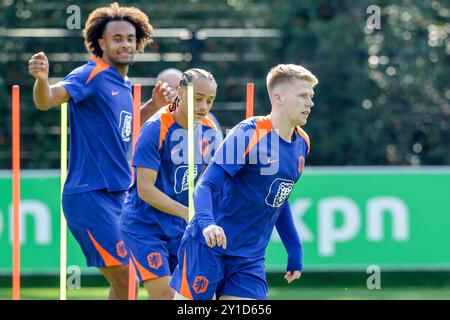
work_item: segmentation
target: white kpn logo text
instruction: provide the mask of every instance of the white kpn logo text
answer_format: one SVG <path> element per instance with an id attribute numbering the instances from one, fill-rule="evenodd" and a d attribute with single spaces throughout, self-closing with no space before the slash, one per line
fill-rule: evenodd
<path id="1" fill-rule="evenodd" d="M 355 201 L 346 197 L 329 197 L 320 199 L 317 203 L 317 212 L 309 212 L 317 217 L 317 234 L 313 234 L 308 225 L 303 219 L 306 214 L 310 211 L 313 201 L 307 198 L 303 199 L 298 199 L 291 205 L 295 224 L 303 242 L 316 242 L 319 256 L 328 257 L 336 255 L 337 251 L 337 245 L 352 242 L 360 233 L 363 226 L 363 214 Z M 399 198 L 391 196 L 381 196 L 368 199 L 365 206 L 365 236 L 368 241 L 373 242 L 380 242 L 384 240 L 385 232 L 384 220 L 385 216 L 390 217 L 392 229 L 391 233 L 393 241 L 407 241 L 409 238 L 409 212 L 405 203 Z M 272 238 L 276 241 L 281 241 L 275 230 Z"/>

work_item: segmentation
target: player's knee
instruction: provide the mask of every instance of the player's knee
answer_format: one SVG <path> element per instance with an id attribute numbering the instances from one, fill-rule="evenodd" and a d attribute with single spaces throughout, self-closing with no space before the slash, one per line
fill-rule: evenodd
<path id="1" fill-rule="evenodd" d="M 126 289 L 128 286 L 128 276 L 129 278 L 128 270 L 128 266 L 117 266 L 119 267 L 114 267 L 102 268 L 101 270 L 111 286 L 112 287 L 118 290 Z"/>
<path id="2" fill-rule="evenodd" d="M 128 288 L 129 284 L 129 274 L 128 267 L 121 269 L 117 274 L 117 278 L 116 280 L 118 284 L 121 288 Z"/>
<path id="3" fill-rule="evenodd" d="M 172 288 L 168 287 L 166 289 L 165 287 L 163 291 L 162 289 L 161 297 L 165 300 L 173 300 L 174 296 L 174 290 Z"/>
<path id="4" fill-rule="evenodd" d="M 154 281 L 150 280 L 151 281 L 147 281 L 144 285 L 147 290 L 150 299 L 155 300 L 173 300 L 175 291 L 166 283 L 162 283 L 158 281 Z"/>
<path id="5" fill-rule="evenodd" d="M 174 296 L 174 291 L 170 287 L 167 287 L 163 288 L 154 288 L 150 290 L 148 290 L 149 298 L 153 300 L 173 300 Z"/>

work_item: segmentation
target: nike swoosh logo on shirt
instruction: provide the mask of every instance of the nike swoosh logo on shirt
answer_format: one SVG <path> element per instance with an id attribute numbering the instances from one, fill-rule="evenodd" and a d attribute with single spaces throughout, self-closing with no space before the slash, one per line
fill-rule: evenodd
<path id="1" fill-rule="evenodd" d="M 269 164 L 274 163 L 279 161 L 279 159 L 273 159 L 275 160 L 269 159 L 267 163 Z"/>
<path id="2" fill-rule="evenodd" d="M 118 95 L 119 93 L 119 91 L 113 91 L 111 92 L 112 96 Z"/>

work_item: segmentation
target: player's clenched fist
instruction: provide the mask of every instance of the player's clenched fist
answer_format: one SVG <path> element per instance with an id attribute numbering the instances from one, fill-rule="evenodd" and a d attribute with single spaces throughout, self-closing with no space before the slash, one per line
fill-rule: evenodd
<path id="1" fill-rule="evenodd" d="M 217 246 L 226 249 L 227 243 L 225 234 L 223 229 L 220 227 L 216 225 L 210 225 L 203 230 L 203 235 L 208 246 L 211 247 Z"/>
<path id="2" fill-rule="evenodd" d="M 39 53 L 33 55 L 29 61 L 28 62 L 28 66 L 29 74 L 39 80 L 44 80 L 48 79 L 49 68 L 49 64 L 48 60 L 46 56 L 43 52 L 39 52 Z"/>

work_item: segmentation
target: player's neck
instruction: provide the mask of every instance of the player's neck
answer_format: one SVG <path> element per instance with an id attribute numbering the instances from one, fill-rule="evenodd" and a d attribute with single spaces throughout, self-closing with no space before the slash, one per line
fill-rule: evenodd
<path id="1" fill-rule="evenodd" d="M 291 138 L 293 134 L 295 127 L 294 127 L 285 119 L 280 115 L 277 113 L 272 111 L 269 117 L 270 117 L 271 122 L 274 129 L 279 131 L 278 132 L 279 136 L 284 140 L 288 142 L 291 142 Z"/>
<path id="2" fill-rule="evenodd" d="M 178 108 L 173 112 L 173 116 L 175 120 L 182 128 L 187 129 L 188 129 L 188 121 L 185 116 L 185 114 L 184 116 Z"/>
<path id="3" fill-rule="evenodd" d="M 103 55 L 102 60 L 109 65 L 115 68 L 121 75 L 121 76 L 125 78 L 126 77 L 128 73 L 129 65 L 127 64 L 121 64 L 119 65 L 114 63 L 110 61 L 106 55 Z"/>

